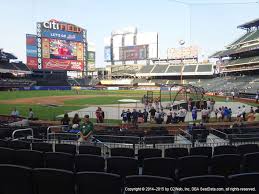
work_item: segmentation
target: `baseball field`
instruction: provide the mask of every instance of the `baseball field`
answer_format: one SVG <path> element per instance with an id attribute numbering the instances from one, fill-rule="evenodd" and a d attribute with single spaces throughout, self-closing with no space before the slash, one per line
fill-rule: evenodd
<path id="1" fill-rule="evenodd" d="M 121 90 L 117 91 L 101 90 L 81 90 L 77 92 L 73 90 L 67 91 L 48 91 L 0 91 L 0 114 L 6 115 L 10 115 L 12 110 L 15 108 L 19 111 L 20 115 L 24 117 L 28 117 L 28 109 L 32 107 L 35 116 L 42 120 L 56 120 L 56 116 L 69 112 L 74 111 L 91 106 L 95 106 L 118 104 L 118 100 L 126 98 L 135 99 L 139 100 L 146 94 L 146 91 L 132 90 Z M 226 98 L 213 97 L 217 101 L 224 101 Z M 163 100 L 169 100 L 169 96 L 162 96 Z M 154 91 L 154 96 L 159 96 L 159 91 Z M 246 103 L 250 105 L 253 105 L 253 103 Z"/>
<path id="2" fill-rule="evenodd" d="M 122 91 L 95 90 L 87 91 L 82 91 L 77 92 L 72 90 L 70 91 L 4 91 L 0 92 L 0 114 L 10 115 L 12 110 L 15 108 L 20 112 L 20 116 L 27 117 L 28 115 L 28 109 L 32 107 L 35 116 L 42 120 L 55 120 L 57 115 L 63 114 L 66 112 L 77 110 L 90 106 L 96 105 L 96 106 L 112 104 L 117 104 L 117 100 L 124 98 L 137 99 L 141 99 L 146 92 L 144 91 Z"/>

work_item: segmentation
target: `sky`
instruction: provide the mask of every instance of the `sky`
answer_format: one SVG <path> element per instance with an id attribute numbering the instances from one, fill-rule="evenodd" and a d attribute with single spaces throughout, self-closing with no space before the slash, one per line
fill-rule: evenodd
<path id="1" fill-rule="evenodd" d="M 214 52 L 222 49 L 246 32 L 237 28 L 238 25 L 254 19 L 259 18 L 259 3 L 248 3 L 257 1 L 249 0 L 61 0 L 23 0 L 0 0 L 0 16 L 1 20 L 0 37 L 0 46 L 4 51 L 14 53 L 21 61 L 26 62 L 26 49 L 25 40 L 26 34 L 36 34 L 36 22 L 47 21 L 51 19 L 55 19 L 77 25 L 86 29 L 88 36 L 88 41 L 94 43 L 96 47 L 96 67 L 104 67 L 104 37 L 109 36 L 113 30 L 120 29 L 129 26 L 136 26 L 139 32 L 158 32 L 159 36 L 159 58 L 166 57 L 167 48 L 172 48 L 179 47 L 179 41 L 184 40 L 187 45 L 197 45 L 200 49 L 201 54 L 210 55 Z M 178 1 L 186 2 L 184 4 Z"/>

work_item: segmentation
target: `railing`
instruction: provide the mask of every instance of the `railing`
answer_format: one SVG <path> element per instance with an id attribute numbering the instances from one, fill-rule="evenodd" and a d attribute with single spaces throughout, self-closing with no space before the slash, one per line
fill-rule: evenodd
<path id="1" fill-rule="evenodd" d="M 61 129 L 62 132 L 64 128 L 68 128 L 70 126 L 66 125 L 58 125 L 56 126 L 49 126 L 46 131 L 47 136 L 47 140 L 50 140 L 48 138 L 50 133 L 52 133 L 51 130 L 52 129 L 58 128 Z"/>
<path id="2" fill-rule="evenodd" d="M 27 128 L 25 129 L 18 129 L 13 131 L 12 135 L 12 139 L 16 139 L 14 138 L 16 133 L 19 132 L 27 131 L 31 132 L 32 140 L 34 136 L 33 129 L 31 128 Z M 27 139 L 27 136 L 26 137 Z"/>
<path id="3" fill-rule="evenodd" d="M 221 131 L 214 128 L 211 128 L 209 129 L 210 133 L 211 133 L 217 136 L 223 138 L 221 137 L 225 137 L 222 139 L 229 139 L 228 134 L 225 133 Z"/>

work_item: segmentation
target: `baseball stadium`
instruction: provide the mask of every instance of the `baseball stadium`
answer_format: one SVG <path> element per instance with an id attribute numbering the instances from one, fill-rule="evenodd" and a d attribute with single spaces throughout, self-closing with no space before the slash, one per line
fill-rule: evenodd
<path id="1" fill-rule="evenodd" d="M 178 194 L 190 192 L 207 193 L 212 192 L 226 194 L 234 192 L 241 193 L 259 193 L 259 67 L 259 19 L 254 19 L 238 25 L 236 30 L 243 31 L 242 35 L 234 40 L 229 37 L 227 45 L 222 45 L 222 49 L 208 55 L 207 59 L 200 59 L 201 53 L 199 46 L 185 43 L 183 39 L 177 43 L 181 46 L 168 48 L 165 57 L 161 57 L 160 40 L 164 34 L 156 32 L 142 32 L 136 26 L 113 30 L 103 41 L 103 54 L 98 52 L 88 36 L 92 33 L 90 28 L 54 19 L 36 22 L 35 34 L 25 34 L 23 43 L 26 60 L 22 62 L 15 53 L 0 48 L 0 194 L 57 194 L 128 194 L 133 192 L 144 193 L 171 193 Z M 96 67 L 96 57 L 104 54 L 103 67 Z M 189 4 L 194 7 L 202 4 Z M 218 40 L 222 37 L 210 37 Z"/>

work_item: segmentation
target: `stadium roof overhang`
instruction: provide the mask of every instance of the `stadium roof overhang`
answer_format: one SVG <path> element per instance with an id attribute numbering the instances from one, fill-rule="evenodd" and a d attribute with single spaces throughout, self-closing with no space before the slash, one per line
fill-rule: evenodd
<path id="1" fill-rule="evenodd" d="M 259 18 L 255 19 L 251 21 L 250 21 L 238 26 L 238 28 L 244 29 L 248 29 L 252 27 L 258 27 L 259 25 Z"/>
<path id="2" fill-rule="evenodd" d="M 228 57 L 228 56 L 236 54 L 250 51 L 259 49 L 259 44 L 254 45 L 245 47 L 241 47 L 233 49 L 223 50 L 224 51 L 219 51 L 210 56 L 210 58 L 215 58 Z"/>
<path id="3" fill-rule="evenodd" d="M 14 70 L 8 69 L 1 69 L 0 67 L 0 73 L 7 73 L 22 74 L 32 74 L 32 72 L 30 71 Z"/>

